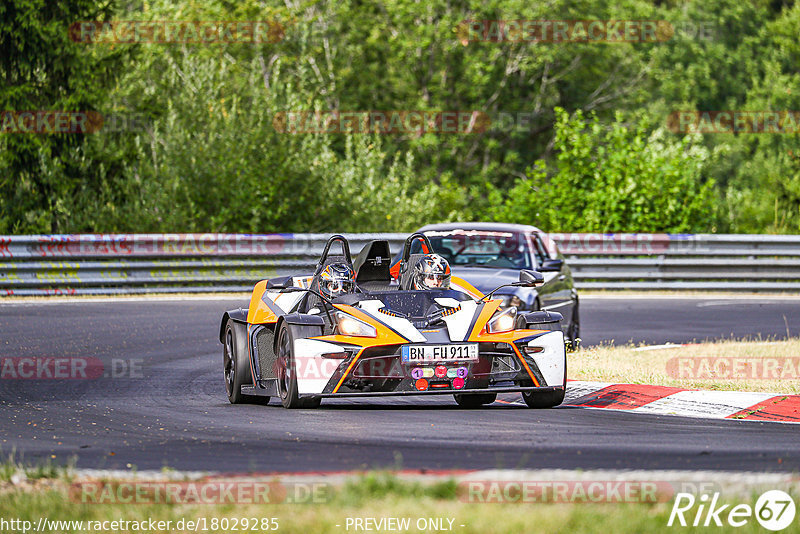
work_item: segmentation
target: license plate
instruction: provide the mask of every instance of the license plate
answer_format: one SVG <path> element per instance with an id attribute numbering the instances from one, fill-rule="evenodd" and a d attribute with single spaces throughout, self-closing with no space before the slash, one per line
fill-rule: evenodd
<path id="1" fill-rule="evenodd" d="M 478 344 L 471 344 L 426 345 L 408 345 L 401 347 L 401 358 L 403 363 L 444 362 L 451 362 L 474 361 L 478 361 Z"/>

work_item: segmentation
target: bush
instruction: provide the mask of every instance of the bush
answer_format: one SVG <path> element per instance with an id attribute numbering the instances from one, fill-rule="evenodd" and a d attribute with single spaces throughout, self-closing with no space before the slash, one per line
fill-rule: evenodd
<path id="1" fill-rule="evenodd" d="M 549 166 L 543 161 L 528 169 L 526 178 L 518 179 L 506 196 L 495 219 L 537 225 L 550 231 L 603 232 L 695 232 L 712 230 L 715 212 L 712 180 L 704 178 L 709 152 L 698 144 L 697 140 L 689 136 L 675 140 L 661 128 L 649 132 L 647 120 L 640 120 L 630 125 L 625 123 L 621 114 L 617 114 L 616 121 L 607 127 L 593 117 L 587 120 L 579 110 L 572 116 L 562 109 L 557 109 L 555 144 L 557 154 L 553 164 Z"/>

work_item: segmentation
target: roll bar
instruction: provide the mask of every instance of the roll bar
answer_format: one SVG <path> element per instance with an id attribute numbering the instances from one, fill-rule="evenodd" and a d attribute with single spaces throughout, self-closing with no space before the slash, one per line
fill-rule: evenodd
<path id="1" fill-rule="evenodd" d="M 411 247 L 414 241 L 419 238 L 423 243 L 423 250 L 426 249 L 425 253 L 433 253 L 433 248 L 428 236 L 420 232 L 415 232 L 407 238 L 404 244 L 400 265 L 400 274 L 404 273 L 408 267 L 408 263 L 411 253 Z"/>
<path id="2" fill-rule="evenodd" d="M 315 275 L 319 273 L 325 264 L 331 245 L 337 241 L 341 243 L 343 253 L 348 263 L 352 266 L 352 260 L 349 243 L 344 236 L 337 234 L 331 237 L 326 243 L 321 256 L 314 273 Z"/>

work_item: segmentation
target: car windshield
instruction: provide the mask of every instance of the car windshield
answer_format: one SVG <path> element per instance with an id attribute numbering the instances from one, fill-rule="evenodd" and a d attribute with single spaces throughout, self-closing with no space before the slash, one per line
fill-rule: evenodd
<path id="1" fill-rule="evenodd" d="M 531 269 L 531 257 L 528 247 L 528 242 L 523 233 L 498 231 L 453 229 L 451 230 L 426 231 L 435 252 L 445 257 L 452 266 L 488 267 L 496 268 Z"/>
<path id="2" fill-rule="evenodd" d="M 334 300 L 333 303 L 354 305 L 361 301 L 370 300 L 380 300 L 387 309 L 411 317 L 421 318 L 429 315 L 434 311 L 442 307 L 436 303 L 435 299 L 440 298 L 454 299 L 458 301 L 464 301 L 471 300 L 469 296 L 459 291 L 453 290 L 414 290 L 400 291 L 396 290 L 384 291 L 377 291 L 366 293 L 356 293 L 342 296 Z"/>

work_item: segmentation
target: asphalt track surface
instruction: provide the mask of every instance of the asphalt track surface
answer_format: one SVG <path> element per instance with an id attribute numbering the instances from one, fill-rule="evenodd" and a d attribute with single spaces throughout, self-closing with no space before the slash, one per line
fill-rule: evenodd
<path id="1" fill-rule="evenodd" d="M 80 468 L 157 469 L 166 466 L 178 469 L 223 472 L 298 472 L 400 467 L 408 469 L 561 468 L 666 469 L 800 472 L 800 426 L 729 420 L 705 420 L 570 407 L 538 411 L 498 402 L 479 410 L 460 410 L 450 396 L 327 401 L 317 410 L 285 410 L 274 400 L 268 405 L 230 405 L 225 397 L 217 332 L 222 311 L 245 304 L 244 300 L 170 300 L 54 303 L 0 302 L 0 357 L 88 357 L 102 359 L 104 367 L 124 376 L 89 379 L 0 379 L 0 450 L 28 463 L 48 459 L 61 463 L 75 457 Z M 800 335 L 800 300 L 753 297 L 749 299 L 584 299 L 581 307 L 584 343 L 619 342 L 675 343 L 734 337 L 784 337 Z"/>

